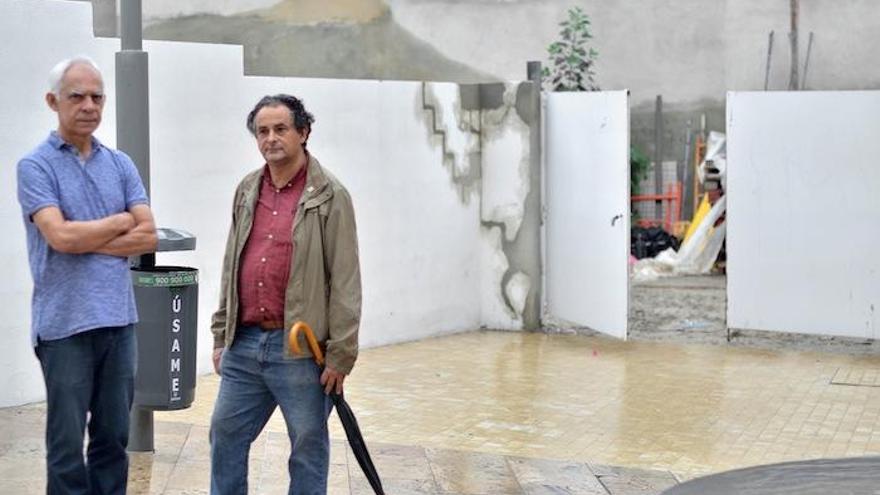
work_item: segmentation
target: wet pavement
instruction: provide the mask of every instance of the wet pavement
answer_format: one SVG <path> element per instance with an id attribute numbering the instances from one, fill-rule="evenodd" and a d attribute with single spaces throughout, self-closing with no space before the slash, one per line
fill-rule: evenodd
<path id="1" fill-rule="evenodd" d="M 880 455 L 880 357 L 869 344 L 849 343 L 788 349 L 784 342 L 765 346 L 749 344 L 749 335 L 726 344 L 725 332 L 714 327 L 675 329 L 674 312 L 664 321 L 649 306 L 643 317 L 669 323 L 669 330 L 636 330 L 630 342 L 583 334 L 478 331 L 364 350 L 345 392 L 357 416 L 389 494 L 476 495 L 531 494 L 655 494 L 687 480 L 724 471 L 778 462 Z M 208 427 L 219 380 L 211 374 L 199 378 L 195 403 L 187 410 L 156 414 L 156 453 L 132 455 L 131 493 L 207 494 L 209 470 Z M 44 493 L 43 441 L 44 404 L 0 409 L 0 493 Z M 251 451 L 251 493 L 285 493 L 288 446 L 283 421 L 276 413 Z M 344 434 L 334 415 L 331 421 L 332 458 L 330 495 L 369 494 L 369 488 L 345 445 Z M 699 280 L 716 288 L 699 287 L 692 281 L 652 297 L 718 297 L 718 280 Z M 712 321 L 709 313 L 676 316 L 679 320 Z"/>
<path id="2" fill-rule="evenodd" d="M 653 495 L 678 483 L 670 472 L 608 466 L 586 462 L 543 459 L 438 448 L 370 442 L 371 455 L 382 478 L 387 495 L 530 495 L 570 494 L 575 495 Z M 183 422 L 159 420 L 155 423 L 155 453 L 131 453 L 128 494 L 192 495 L 208 493 L 210 467 L 207 426 Z M 45 407 L 43 403 L 21 407 L 0 409 L 0 432 L 4 433 L 0 454 L 0 494 L 45 494 L 44 457 L 42 442 Z M 250 494 L 287 494 L 287 457 L 290 451 L 287 433 L 272 425 L 252 445 L 249 470 Z M 328 495 L 372 495 L 372 491 L 334 421 Z"/>

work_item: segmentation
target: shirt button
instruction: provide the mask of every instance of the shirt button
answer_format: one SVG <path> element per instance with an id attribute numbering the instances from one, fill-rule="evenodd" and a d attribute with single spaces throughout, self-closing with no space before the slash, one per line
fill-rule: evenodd
<path id="1" fill-rule="evenodd" d="M 258 282 L 258 287 L 263 287 L 263 282 Z"/>
<path id="2" fill-rule="evenodd" d="M 280 189 L 276 189 L 275 191 L 276 193 L 280 193 Z"/>
<path id="3" fill-rule="evenodd" d="M 260 310 L 261 312 L 265 312 L 265 308 L 263 307 L 261 307 Z"/>
<path id="4" fill-rule="evenodd" d="M 266 258 L 264 257 L 259 260 L 263 263 L 267 262 L 266 261 Z"/>
<path id="5" fill-rule="evenodd" d="M 272 214 L 273 216 L 278 214 L 278 213 L 277 211 L 273 211 Z"/>
<path id="6" fill-rule="evenodd" d="M 268 234 L 268 239 L 270 239 L 270 240 L 274 238 L 275 237 L 271 234 Z"/>

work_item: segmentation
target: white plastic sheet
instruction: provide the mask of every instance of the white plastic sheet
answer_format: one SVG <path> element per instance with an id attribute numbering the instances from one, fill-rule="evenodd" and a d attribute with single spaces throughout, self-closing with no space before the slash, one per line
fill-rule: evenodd
<path id="1" fill-rule="evenodd" d="M 634 265 L 632 275 L 634 280 L 639 281 L 650 280 L 665 276 L 706 274 L 710 272 L 719 253 L 726 235 L 726 221 L 715 227 L 716 223 L 726 209 L 726 197 L 722 196 L 703 219 L 695 231 L 681 247 L 677 253 L 672 247 L 660 253 L 652 259 L 648 258 L 637 261 Z"/>

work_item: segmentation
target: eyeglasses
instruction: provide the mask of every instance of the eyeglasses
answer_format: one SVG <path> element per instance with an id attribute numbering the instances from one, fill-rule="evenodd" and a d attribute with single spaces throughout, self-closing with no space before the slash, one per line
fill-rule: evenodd
<path id="1" fill-rule="evenodd" d="M 105 95 L 101 93 L 82 93 L 74 91 L 66 95 L 66 99 L 72 103 L 76 104 L 81 103 L 87 98 L 90 98 L 94 104 L 99 105 L 103 103 L 105 99 Z"/>

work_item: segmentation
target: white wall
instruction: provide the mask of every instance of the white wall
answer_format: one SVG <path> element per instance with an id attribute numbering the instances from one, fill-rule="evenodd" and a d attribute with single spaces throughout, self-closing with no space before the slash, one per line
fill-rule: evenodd
<path id="1" fill-rule="evenodd" d="M 358 218 L 364 289 L 364 315 L 361 334 L 362 345 L 370 346 L 477 328 L 481 325 L 481 290 L 501 290 L 482 286 L 481 263 L 487 244 L 481 233 L 478 198 L 463 198 L 444 165 L 441 146 L 429 136 L 419 83 L 242 77 L 241 47 L 157 42 L 144 44 L 150 58 L 151 106 L 152 203 L 159 225 L 182 228 L 197 234 L 199 247 L 195 252 L 158 255 L 158 263 L 194 265 L 201 271 L 198 356 L 201 371 L 208 371 L 211 340 L 207 322 L 217 302 L 222 252 L 229 223 L 232 191 L 239 178 L 262 163 L 244 124 L 246 114 L 261 95 L 285 91 L 301 96 L 317 119 L 308 148 L 347 185 L 353 197 Z M 29 345 L 31 279 L 27 266 L 24 233 L 15 191 L 15 163 L 56 125 L 55 115 L 43 104 L 48 70 L 60 59 L 78 53 L 90 54 L 103 68 L 109 101 L 98 137 L 111 146 L 115 141 L 113 91 L 115 41 L 91 37 L 90 5 L 72 2 L 0 0 L 0 31 L 4 32 L 0 65 L 11 69 L 0 83 L 0 175 L 0 226 L 7 235 L 0 249 L 0 260 L 8 281 L 0 289 L 0 336 L 6 350 L 0 358 L 0 406 L 39 400 L 44 395 L 40 374 Z"/>
<path id="2" fill-rule="evenodd" d="M 880 200 L 877 193 L 880 189 L 880 91 L 865 92 L 729 93 L 727 111 L 728 215 L 728 326 L 735 328 L 798 332 L 877 339 L 880 307 Z"/>
<path id="3" fill-rule="evenodd" d="M 7 281 L 0 288 L 0 336 L 5 350 L 0 358 L 0 406 L 36 400 L 43 396 L 43 386 L 38 364 L 29 344 L 31 278 L 28 265 L 24 231 L 16 193 L 16 166 L 18 159 L 44 139 L 54 124 L 54 115 L 43 102 L 47 86 L 47 75 L 54 63 L 66 56 L 80 52 L 92 53 L 99 64 L 112 70 L 112 49 L 110 41 L 94 40 L 90 33 L 91 18 L 89 5 L 63 2 L 12 2 L 7 0 L 0 3 L 0 27 L 4 40 L 0 47 L 0 64 L 6 68 L 0 84 L 0 181 L 0 227 L 3 233 L 3 241 L 0 245 L 0 262 Z M 111 99 L 105 112 L 107 117 L 98 137 L 109 144 L 113 142 L 114 104 Z M 56 19 L 51 28 L 44 26 L 40 30 L 41 36 L 34 36 L 40 22 L 34 20 Z M 112 79 L 105 89 L 112 94 Z"/>

